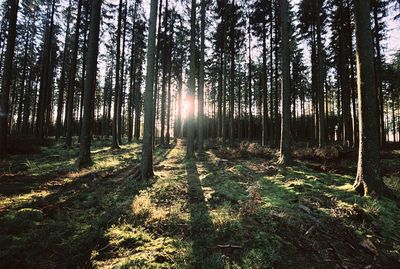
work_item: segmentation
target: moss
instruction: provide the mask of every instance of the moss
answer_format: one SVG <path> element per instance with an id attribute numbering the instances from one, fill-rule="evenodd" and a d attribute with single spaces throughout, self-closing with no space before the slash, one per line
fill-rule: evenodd
<path id="1" fill-rule="evenodd" d="M 289 168 L 276 168 L 274 162 L 263 158 L 231 159 L 223 166 L 219 166 L 217 160 L 223 157 L 216 151 L 209 151 L 190 160 L 184 160 L 184 148 L 179 140 L 176 147 L 156 149 L 155 177 L 150 181 L 133 182 L 130 178 L 129 166 L 138 162 L 140 144 L 123 145 L 120 150 L 110 150 L 107 141 L 95 141 L 92 153 L 96 164 L 88 169 L 78 171 L 70 160 L 74 160 L 77 149 L 64 149 L 61 144 L 42 149 L 42 153 L 30 157 L 25 174 L 35 173 L 39 176 L 12 179 L 1 183 L 1 207 L 7 210 L 0 218 L 0 245 L 8 247 L 0 252 L 0 258 L 5 266 L 17 268 L 33 267 L 160 268 L 303 268 L 332 268 L 339 262 L 336 255 L 362 266 L 379 263 L 386 266 L 385 256 L 397 261 L 400 251 L 396 232 L 400 229 L 398 219 L 400 211 L 391 200 L 357 196 L 352 188 L 353 176 L 317 171 L 300 162 Z M 358 246 L 359 241 L 368 237 L 378 248 L 382 255 L 375 258 Z M 385 178 L 386 183 L 396 189 L 396 177 Z M 17 156 L 13 156 L 15 165 L 19 163 Z M 51 159 L 61 167 L 52 166 Z M 92 180 L 95 172 L 97 176 L 97 181 Z"/>

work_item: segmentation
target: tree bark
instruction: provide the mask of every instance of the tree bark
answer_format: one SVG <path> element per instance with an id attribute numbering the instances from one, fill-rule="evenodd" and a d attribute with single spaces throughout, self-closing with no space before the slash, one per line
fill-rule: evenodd
<path id="1" fill-rule="evenodd" d="M 76 22 L 75 27 L 74 42 L 72 52 L 71 60 L 71 64 L 69 76 L 66 108 L 66 147 L 70 148 L 72 144 L 72 136 L 74 101 L 75 83 L 77 68 L 77 60 L 79 45 L 79 39 L 81 19 L 82 1 L 83 0 L 79 0 L 78 4 L 78 8 Z"/>
<path id="2" fill-rule="evenodd" d="M 374 57 L 373 42 L 371 30 L 370 13 L 370 6 L 369 1 L 361 0 L 355 0 L 355 16 L 356 34 L 357 78 L 358 90 L 359 112 L 359 133 L 360 137 L 359 142 L 358 166 L 356 179 L 353 187 L 362 195 L 380 195 L 383 191 L 383 182 L 380 176 L 379 138 L 378 119 L 374 69 Z"/>
<path id="3" fill-rule="evenodd" d="M 196 0 L 191 0 L 191 11 L 190 26 L 191 24 L 190 33 L 190 66 L 189 83 L 189 87 L 187 97 L 188 106 L 187 121 L 187 132 L 186 153 L 186 158 L 190 159 L 194 157 L 194 107 L 195 89 L 196 65 L 195 52 L 196 48 L 195 45 L 196 39 L 195 35 L 196 25 Z"/>
<path id="4" fill-rule="evenodd" d="M 201 22 L 200 43 L 200 63 L 199 78 L 198 101 L 198 150 L 203 152 L 204 138 L 204 71 L 205 59 L 204 61 L 205 55 L 205 17 L 206 11 L 205 0 L 201 0 L 201 9 L 200 13 L 201 19 L 200 17 Z"/>
<path id="5" fill-rule="evenodd" d="M 153 88 L 154 84 L 155 52 L 156 33 L 157 13 L 158 0 L 151 0 L 150 7 L 150 13 L 148 33 L 147 56 L 146 84 L 145 88 L 144 99 L 144 133 L 142 151 L 141 176 L 143 180 L 146 180 L 153 176 L 153 155 L 152 151 L 153 147 L 152 145 L 153 119 Z"/>
<path id="6" fill-rule="evenodd" d="M 99 35 L 101 16 L 101 8 L 102 0 L 92 0 L 91 5 L 91 18 L 90 23 L 88 44 L 87 61 L 87 68 L 85 84 L 84 105 L 84 112 L 82 122 L 80 145 L 80 150 L 77 162 L 78 167 L 88 167 L 91 163 L 90 151 L 91 137 L 91 132 L 93 113 L 93 101 L 96 85 L 97 61 L 99 42 Z"/>
<path id="7" fill-rule="evenodd" d="M 8 31 L 7 43 L 5 60 L 1 94 L 0 101 L 0 157 L 5 156 L 7 152 L 7 140 L 8 128 L 7 124 L 9 112 L 9 95 L 11 86 L 12 78 L 12 73 L 15 47 L 16 31 L 16 26 L 19 0 L 11 0 L 9 8 Z"/>
<path id="8" fill-rule="evenodd" d="M 290 165 L 292 161 L 291 152 L 291 139 L 290 114 L 291 116 L 290 107 L 290 64 L 289 37 L 288 26 L 288 5 L 287 0 L 280 0 L 281 20 L 281 53 L 282 61 L 281 59 L 282 77 L 281 83 L 282 105 L 281 128 L 280 153 L 279 163 L 282 165 Z"/>

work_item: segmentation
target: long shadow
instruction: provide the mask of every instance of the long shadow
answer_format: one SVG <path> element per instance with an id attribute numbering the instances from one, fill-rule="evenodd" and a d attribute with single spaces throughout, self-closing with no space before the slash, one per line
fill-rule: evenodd
<path id="1" fill-rule="evenodd" d="M 14 210 L 0 219 L 0 268 L 90 268 L 92 250 L 101 253 L 108 243 L 105 237 L 105 233 L 109 227 L 123 219 L 130 207 L 130 202 L 141 190 L 151 187 L 153 180 L 136 182 L 130 179 L 132 165 L 123 168 L 106 177 L 93 180 L 92 175 L 85 175 L 63 185 L 46 197 L 22 203 L 18 208 L 29 207 L 29 211 L 18 212 Z M 162 149 L 157 153 L 161 159 L 168 155 L 171 149 Z"/>
<path id="2" fill-rule="evenodd" d="M 246 260 L 252 264 L 247 264 L 243 267 L 258 268 L 292 268 L 300 265 L 304 268 L 335 268 L 339 267 L 356 268 L 355 266 L 371 264 L 378 268 L 390 265 L 398 265 L 395 255 L 381 251 L 379 258 L 375 257 L 364 248 L 359 247 L 359 243 L 364 237 L 359 235 L 357 228 L 368 224 L 372 221 L 363 217 L 355 219 L 344 216 L 335 217 L 329 214 L 327 210 L 341 210 L 340 202 L 354 202 L 352 194 L 336 188 L 335 180 L 329 179 L 330 175 L 305 170 L 305 174 L 295 173 L 283 175 L 282 179 L 271 180 L 256 175 L 244 162 L 240 164 L 243 170 L 238 174 L 232 173 L 230 168 L 223 170 L 206 156 L 204 160 L 204 165 L 209 171 L 213 171 L 210 176 L 203 179 L 203 185 L 217 191 L 220 198 L 216 208 L 232 197 L 225 194 L 233 189 L 236 193 L 246 192 L 246 183 L 256 186 L 263 202 L 270 205 L 266 208 L 256 207 L 254 212 L 250 211 L 248 215 L 244 214 L 236 220 L 237 224 L 233 226 L 227 222 L 218 228 L 215 238 L 219 241 L 234 242 L 243 246 L 240 251 L 231 255 L 227 254 L 224 262 L 235 261 L 240 265 Z M 284 181 L 298 178 L 304 179 L 304 184 L 299 186 L 288 184 Z M 309 174 L 322 180 L 308 179 Z M 324 204 L 318 205 L 311 203 L 310 199 L 318 202 Z M 242 204 L 252 201 L 249 196 Z M 378 246 L 385 248 L 390 241 Z M 326 194 L 333 194 L 335 198 L 333 200 Z M 241 212 L 245 212 L 246 207 L 240 207 Z M 238 206 L 230 208 L 237 212 Z M 237 196 L 236 200 L 242 199 Z"/>
<path id="3" fill-rule="evenodd" d="M 215 243 L 215 230 L 210 216 L 208 210 L 198 173 L 196 162 L 192 160 L 188 160 L 186 163 L 186 169 L 188 177 L 188 186 L 189 202 L 190 214 L 191 236 L 193 243 L 192 248 L 193 262 L 192 267 L 198 269 L 203 269 L 222 268 L 221 256 L 217 253 Z"/>

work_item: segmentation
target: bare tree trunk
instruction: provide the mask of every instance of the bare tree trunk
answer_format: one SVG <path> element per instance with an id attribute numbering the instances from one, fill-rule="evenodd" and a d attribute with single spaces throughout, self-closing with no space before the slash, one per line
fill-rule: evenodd
<path id="1" fill-rule="evenodd" d="M 200 63 L 199 78 L 198 101 L 198 150 L 203 152 L 204 136 L 204 74 L 205 40 L 205 15 L 206 11 L 205 0 L 201 0 L 201 21 L 200 44 Z"/>
<path id="2" fill-rule="evenodd" d="M 373 41 L 371 32 L 370 11 L 370 6 L 369 1 L 361 0 L 355 0 L 355 14 L 357 50 L 357 67 L 358 89 L 359 111 L 359 123 L 360 131 L 358 164 L 357 175 L 354 185 L 354 189 L 362 195 L 380 195 L 383 191 L 383 182 L 380 176 L 379 138 L 377 101 L 376 97 L 374 67 Z"/>
<path id="3" fill-rule="evenodd" d="M 148 34 L 147 55 L 146 83 L 144 97 L 144 135 L 143 140 L 142 153 L 141 176 L 143 180 L 146 180 L 153 176 L 153 154 L 152 150 L 153 148 L 152 144 L 153 106 L 153 93 L 154 79 L 155 57 L 156 28 L 157 20 L 157 10 L 158 0 L 151 0 L 150 9 L 150 13 Z"/>
<path id="4" fill-rule="evenodd" d="M 19 0 L 11 0 L 10 3 L 9 15 L 8 24 L 8 32 L 6 52 L 2 85 L 2 88 L 0 100 L 0 157 L 5 156 L 7 151 L 7 140 L 8 128 L 7 123 L 9 111 L 9 96 L 12 79 L 12 73 L 15 47 L 16 31 L 16 26 Z"/>
<path id="5" fill-rule="evenodd" d="M 60 80 L 58 97 L 57 108 L 56 129 L 56 140 L 58 140 L 61 135 L 62 131 L 62 117 L 64 102 L 65 80 L 66 69 L 66 65 L 68 46 L 69 31 L 70 27 L 71 9 L 71 0 L 69 2 L 69 3 L 67 19 L 67 25 L 64 42 L 63 58 L 62 61 L 61 76 Z"/>
<path id="6" fill-rule="evenodd" d="M 91 132 L 93 113 L 93 101 L 96 85 L 97 63 L 97 59 L 99 43 L 99 35 L 101 16 L 101 5 L 102 0 L 92 0 L 91 5 L 91 18 L 90 23 L 88 44 L 87 61 L 87 68 L 85 84 L 84 105 L 84 114 L 83 114 L 80 144 L 80 150 L 77 162 L 79 167 L 88 167 L 91 163 L 90 151 L 91 137 Z"/>
<path id="7" fill-rule="evenodd" d="M 70 70 L 69 76 L 66 108 L 66 147 L 71 147 L 72 143 L 73 116 L 74 104 L 75 81 L 77 69 L 77 60 L 79 45 L 79 37 L 81 20 L 82 0 L 79 0 L 78 5 L 78 9 L 75 27 L 74 42 L 72 52 Z"/>
<path id="8" fill-rule="evenodd" d="M 281 51 L 282 63 L 281 61 L 282 73 L 281 89 L 282 99 L 282 106 L 281 129 L 280 154 L 279 163 L 283 165 L 290 165 L 292 160 L 291 153 L 291 145 L 290 108 L 290 58 L 289 43 L 288 20 L 288 5 L 287 0 L 280 0 L 281 18 Z"/>
<path id="9" fill-rule="evenodd" d="M 122 25 L 121 21 L 122 17 L 122 8 L 123 2 L 120 0 L 119 4 L 117 33 L 116 64 L 115 92 L 114 103 L 114 112 L 112 124 L 112 148 L 116 149 L 120 148 L 119 145 L 119 129 L 120 131 L 119 125 L 120 121 L 119 119 L 121 115 L 120 105 L 120 98 L 122 98 L 120 89 L 121 85 L 120 74 L 120 68 L 121 66 L 120 61 L 121 51 L 120 53 L 121 41 L 121 29 Z"/>
<path id="10" fill-rule="evenodd" d="M 54 22 L 55 4 L 55 0 L 53 0 L 51 5 L 50 18 L 50 24 L 46 26 L 44 41 L 44 47 L 43 51 L 41 72 L 40 89 L 38 105 L 37 113 L 36 132 L 36 138 L 43 139 L 45 132 L 46 118 L 46 114 L 49 109 L 48 105 L 50 97 L 50 87 L 51 83 L 51 69 L 52 45 Z"/>
<path id="11" fill-rule="evenodd" d="M 195 35 L 196 21 L 196 0 L 192 0 L 191 5 L 191 13 L 190 26 L 191 24 L 190 33 L 190 68 L 189 87 L 187 97 L 188 106 L 187 125 L 187 133 L 186 154 L 186 158 L 193 158 L 194 156 L 194 112 L 195 85 L 196 72 L 195 67 L 196 69 L 195 49 L 196 51 L 195 45 L 196 39 Z"/>

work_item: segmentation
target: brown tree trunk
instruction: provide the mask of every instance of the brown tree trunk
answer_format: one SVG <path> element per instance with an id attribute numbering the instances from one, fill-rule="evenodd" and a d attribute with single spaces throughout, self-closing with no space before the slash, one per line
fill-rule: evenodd
<path id="1" fill-rule="evenodd" d="M 371 32 L 370 11 L 370 6 L 369 1 L 361 0 L 355 0 L 355 14 L 357 50 L 357 66 L 358 88 L 359 112 L 359 133 L 360 137 L 359 142 L 359 150 L 357 176 L 353 187 L 362 195 L 377 195 L 382 194 L 384 187 L 380 174 L 379 139 L 378 119 L 374 69 L 374 58 L 373 41 Z"/>
<path id="2" fill-rule="evenodd" d="M 102 0 L 93 0 L 91 3 L 91 18 L 90 23 L 88 44 L 87 61 L 87 68 L 85 84 L 84 105 L 84 114 L 83 114 L 80 144 L 80 150 L 77 162 L 79 167 L 88 167 L 91 163 L 90 151 L 91 137 L 91 132 L 93 113 L 93 103 L 92 101 L 94 97 L 96 86 L 97 61 L 99 42 L 99 35 L 101 16 L 101 5 Z"/>
<path id="3" fill-rule="evenodd" d="M 148 33 L 147 50 L 147 58 L 146 83 L 144 95 L 144 133 L 142 151 L 141 176 L 143 180 L 146 180 L 153 176 L 153 155 L 152 151 L 153 147 L 152 132 L 153 134 L 153 90 L 154 82 L 155 54 L 157 11 L 158 0 L 151 0 L 150 7 L 150 13 Z"/>
<path id="4" fill-rule="evenodd" d="M 187 131 L 186 154 L 186 158 L 190 159 L 194 157 L 194 126 L 195 128 L 194 119 L 194 103 L 195 93 L 196 63 L 195 52 L 196 48 L 195 45 L 196 39 L 195 41 L 196 13 L 196 0 L 191 0 L 191 12 L 190 25 L 191 25 L 190 32 L 190 66 L 189 87 L 187 97 L 188 106 L 187 123 Z"/>
<path id="5" fill-rule="evenodd" d="M 9 112 L 9 96 L 12 79 L 12 73 L 15 47 L 16 31 L 16 26 L 19 0 L 11 0 L 9 8 L 8 28 L 8 32 L 6 52 L 2 85 L 2 89 L 0 99 L 0 157 L 5 156 L 7 151 L 7 140 L 8 128 L 7 123 Z"/>
<path id="6" fill-rule="evenodd" d="M 280 154 L 279 163 L 282 165 L 290 165 L 292 161 L 291 152 L 291 145 L 290 108 L 290 58 L 289 43 L 288 20 L 288 5 L 287 0 L 280 0 L 281 18 L 281 54 L 282 60 L 281 64 L 282 72 L 281 91 L 282 97 L 282 106 L 281 129 Z"/>
<path id="7" fill-rule="evenodd" d="M 71 147 L 72 143 L 73 116 L 74 104 L 75 81 L 77 69 L 77 60 L 79 45 L 79 37 L 81 20 L 82 0 L 79 0 L 78 5 L 78 9 L 75 27 L 74 40 L 72 51 L 71 60 L 70 71 L 69 75 L 68 88 L 66 104 L 66 147 Z"/>

